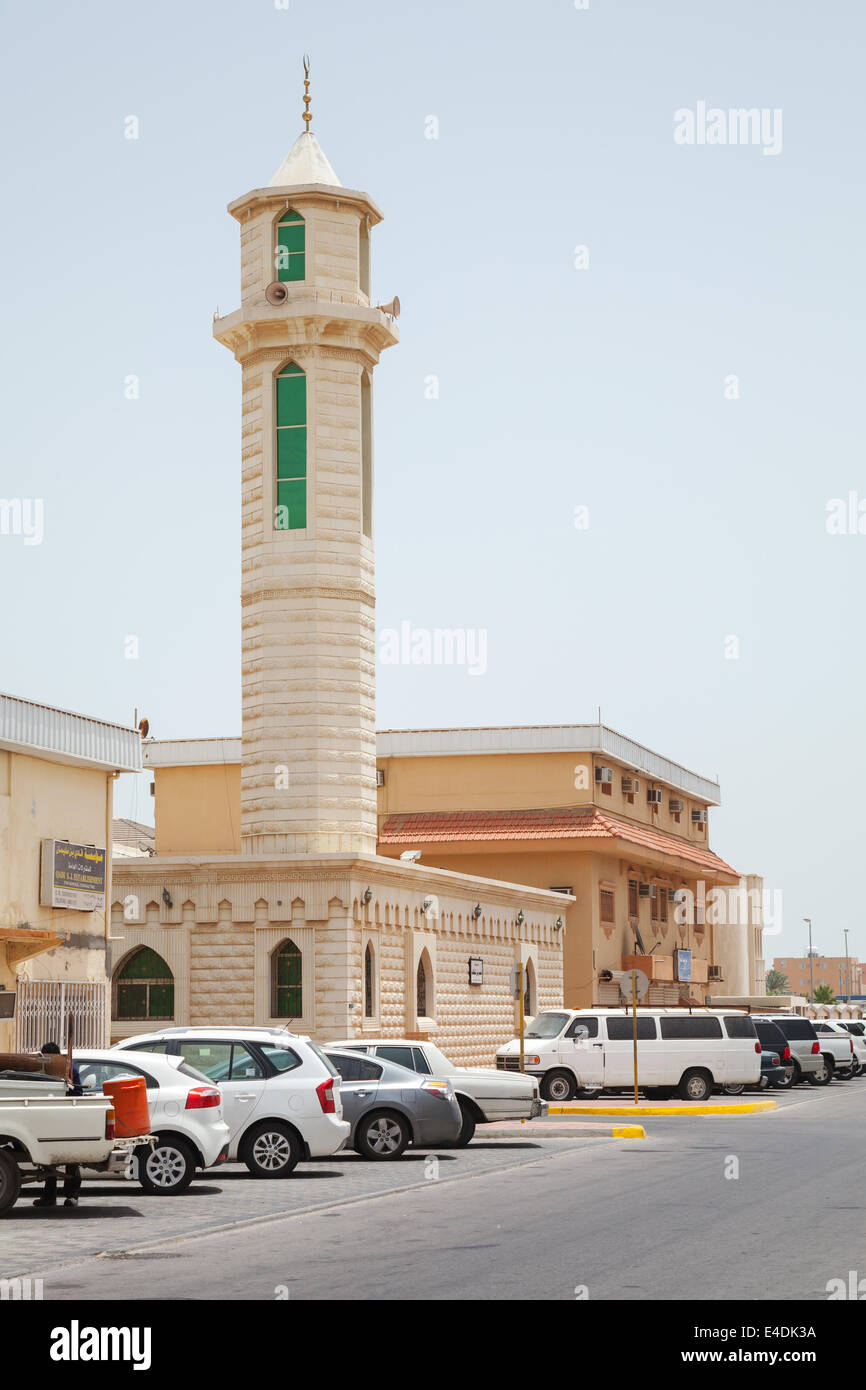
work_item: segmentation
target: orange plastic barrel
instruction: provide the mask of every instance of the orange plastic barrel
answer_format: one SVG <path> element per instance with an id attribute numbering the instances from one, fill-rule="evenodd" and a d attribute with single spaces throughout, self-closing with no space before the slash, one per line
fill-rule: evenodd
<path id="1" fill-rule="evenodd" d="M 117 1137 L 131 1137 L 148 1134 L 150 1130 L 150 1122 L 145 1077 L 135 1077 L 103 1082 L 103 1093 L 111 1098 L 115 1112 L 115 1133 Z"/>

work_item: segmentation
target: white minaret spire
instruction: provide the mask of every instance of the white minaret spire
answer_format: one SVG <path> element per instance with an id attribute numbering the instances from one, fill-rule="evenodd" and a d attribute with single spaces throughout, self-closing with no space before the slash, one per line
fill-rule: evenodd
<path id="1" fill-rule="evenodd" d="M 228 209 L 241 225 L 241 307 L 213 325 L 216 338 L 231 349 L 242 367 L 242 849 L 249 854 L 368 852 L 376 851 L 374 566 L 372 535 L 372 375 L 382 350 L 398 341 L 394 324 L 369 302 L 369 231 L 383 216 L 367 194 L 342 187 L 309 128 L 301 134 L 270 184 L 235 201 Z M 305 63 L 305 122 L 309 127 L 308 67 Z"/>

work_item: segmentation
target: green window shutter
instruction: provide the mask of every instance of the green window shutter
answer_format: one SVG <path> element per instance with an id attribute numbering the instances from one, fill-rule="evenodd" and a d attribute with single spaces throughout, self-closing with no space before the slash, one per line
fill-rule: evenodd
<path id="1" fill-rule="evenodd" d="M 277 428 L 277 481 L 302 478 L 306 477 L 306 427 Z"/>
<path id="2" fill-rule="evenodd" d="M 306 425 L 306 381 L 304 375 L 290 376 L 281 375 L 277 380 L 277 418 L 279 426 Z"/>
<path id="3" fill-rule="evenodd" d="M 296 282 L 305 280 L 305 224 L 300 215 L 292 211 L 283 216 L 277 229 L 276 263 L 278 281 L 283 282 Z"/>
<path id="4" fill-rule="evenodd" d="M 275 530 L 305 529 L 307 524 L 306 489 L 307 458 L 306 395 L 306 376 L 296 363 L 288 363 L 276 377 L 276 412 L 275 471 L 277 492 Z"/>
<path id="5" fill-rule="evenodd" d="M 281 481 L 277 483 L 277 504 L 280 509 L 286 508 L 286 519 L 285 523 L 277 525 L 277 529 L 306 529 L 306 484 L 304 479 L 289 481 Z"/>

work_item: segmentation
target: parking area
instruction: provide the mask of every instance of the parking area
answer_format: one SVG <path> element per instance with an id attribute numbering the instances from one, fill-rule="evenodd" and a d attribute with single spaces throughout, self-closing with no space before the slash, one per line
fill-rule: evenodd
<path id="1" fill-rule="evenodd" d="M 412 1188 L 433 1182 L 443 1183 L 524 1166 L 561 1152 L 610 1145 L 612 1139 L 577 1134 L 556 1138 L 475 1139 L 466 1149 L 410 1151 L 394 1162 L 366 1162 L 352 1151 L 300 1164 L 289 1178 L 273 1180 L 254 1179 L 242 1164 L 228 1164 L 198 1175 L 187 1192 L 172 1196 L 147 1195 L 136 1182 L 91 1180 L 84 1183 L 79 1208 L 35 1209 L 31 1203 L 41 1189 L 28 1187 L 15 1207 L 2 1220 L 2 1278 L 41 1272 L 102 1253 L 119 1258 L 152 1244 L 238 1227 Z"/>

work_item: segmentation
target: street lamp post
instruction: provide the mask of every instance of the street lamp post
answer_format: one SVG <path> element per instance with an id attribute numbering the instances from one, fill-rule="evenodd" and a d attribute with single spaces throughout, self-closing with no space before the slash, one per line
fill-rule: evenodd
<path id="1" fill-rule="evenodd" d="M 845 939 L 845 954 L 846 968 L 847 990 L 847 1002 L 850 1004 L 852 989 L 850 966 L 848 947 L 848 933 L 849 929 L 843 929 L 843 935 Z"/>
<path id="2" fill-rule="evenodd" d="M 812 923 L 810 918 L 803 918 L 804 922 L 808 924 L 809 945 L 808 949 L 809 959 L 810 991 L 810 1001 L 814 1000 L 813 962 L 812 951 L 812 938 L 811 931 Z"/>

